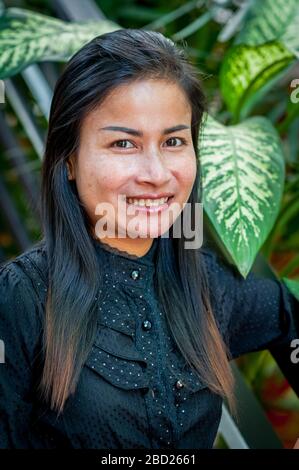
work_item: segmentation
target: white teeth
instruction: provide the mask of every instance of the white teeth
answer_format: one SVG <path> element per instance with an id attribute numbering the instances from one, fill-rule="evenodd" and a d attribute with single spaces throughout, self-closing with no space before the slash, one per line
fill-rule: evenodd
<path id="1" fill-rule="evenodd" d="M 138 206 L 147 206 L 152 207 L 159 206 L 167 202 L 168 198 L 169 197 L 163 197 L 165 198 L 155 199 L 139 199 L 129 198 L 127 199 L 129 204 L 132 204 Z"/>

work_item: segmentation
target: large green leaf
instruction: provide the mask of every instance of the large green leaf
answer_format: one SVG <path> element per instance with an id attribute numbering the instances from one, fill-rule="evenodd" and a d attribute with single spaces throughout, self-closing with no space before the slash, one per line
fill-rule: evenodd
<path id="1" fill-rule="evenodd" d="M 286 49 L 281 43 L 275 41 L 257 46 L 238 45 L 232 48 L 226 56 L 220 71 L 220 83 L 222 94 L 228 108 L 233 114 L 236 120 L 246 117 L 251 108 L 279 77 L 279 73 L 294 61 L 294 55 Z"/>
<path id="2" fill-rule="evenodd" d="M 252 7 L 249 11 L 244 27 L 237 37 L 234 45 L 225 58 L 220 75 L 220 83 L 224 99 L 235 120 L 246 117 L 253 106 L 273 85 L 281 76 L 288 66 L 292 64 L 299 55 L 299 37 L 298 33 L 299 15 L 299 5 L 298 0 L 267 0 L 259 1 L 252 1 Z"/>
<path id="3" fill-rule="evenodd" d="M 286 33 L 290 34 L 290 31 L 295 24 L 296 26 L 296 15 L 298 14 L 299 8 L 298 0 L 256 0 L 252 2 L 252 7 L 249 9 L 244 26 L 236 38 L 236 43 L 254 46 L 264 44 L 269 41 L 280 40 L 284 42 L 283 38 Z M 297 44 L 298 42 L 298 34 L 297 36 Z"/>
<path id="4" fill-rule="evenodd" d="M 299 300 L 299 278 L 298 280 L 286 278 L 287 277 L 283 277 L 282 280 L 287 287 L 294 296 Z"/>
<path id="5" fill-rule="evenodd" d="M 209 116 L 200 137 L 200 156 L 202 172 L 203 192 L 203 207 L 218 235 L 228 251 L 242 275 L 246 277 L 251 268 L 257 254 L 267 237 L 274 224 L 279 211 L 283 189 L 285 172 L 284 159 L 279 136 L 270 122 L 266 118 L 260 117 L 251 118 L 238 125 L 226 127 Z"/>
<path id="6" fill-rule="evenodd" d="M 299 36 L 298 32 L 299 22 L 299 5 L 298 3 L 297 8 L 297 9 L 294 13 L 292 21 L 290 23 L 283 34 L 282 35 L 280 39 L 287 48 L 299 59 Z"/>
<path id="7" fill-rule="evenodd" d="M 0 78 L 4 79 L 16 74 L 30 64 L 40 61 L 66 61 L 78 50 L 85 44 L 96 36 L 115 30 L 122 28 L 111 21 L 94 21 L 69 23 L 64 21 L 26 10 L 15 8 L 9 8 L 0 18 Z"/>

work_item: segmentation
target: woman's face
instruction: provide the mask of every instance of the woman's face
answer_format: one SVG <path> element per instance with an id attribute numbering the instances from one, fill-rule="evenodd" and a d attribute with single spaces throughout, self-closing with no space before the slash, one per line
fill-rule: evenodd
<path id="1" fill-rule="evenodd" d="M 82 123 L 80 134 L 80 145 L 76 154 L 70 159 L 69 178 L 75 179 L 80 200 L 92 223 L 95 238 L 105 239 L 107 243 L 122 248 L 136 245 L 145 246 L 151 245 L 152 239 L 161 235 L 167 231 L 182 210 L 189 197 L 196 175 L 196 158 L 191 135 L 191 108 L 182 90 L 175 84 L 162 80 L 148 79 L 117 87 L 109 94 L 99 107 L 87 114 Z M 166 202 L 160 201 L 156 207 L 151 206 L 155 197 L 162 198 L 165 193 L 170 196 Z"/>

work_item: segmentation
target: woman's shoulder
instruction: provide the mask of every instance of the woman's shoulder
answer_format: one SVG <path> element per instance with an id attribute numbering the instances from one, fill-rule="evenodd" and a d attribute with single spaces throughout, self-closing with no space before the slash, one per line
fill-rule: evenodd
<path id="1" fill-rule="evenodd" d="M 36 295 L 40 301 L 44 301 L 46 290 L 47 292 L 47 259 L 44 238 L 30 247 L 14 258 L 2 263 L 0 267 L 0 291 L 2 299 L 13 300 L 13 296 L 19 291 L 21 291 L 25 301 L 29 294 L 32 296 Z"/>
<path id="2" fill-rule="evenodd" d="M 14 258 L 7 261 L 0 266 L 0 338 L 5 347 L 5 362 L 9 371 L 17 371 L 15 375 L 16 379 L 27 370 L 27 367 L 31 368 L 36 354 L 40 349 L 42 335 L 44 327 L 44 311 L 47 289 L 45 275 L 46 262 L 44 244 L 39 242 Z"/>
<path id="3" fill-rule="evenodd" d="M 206 244 L 200 247 L 201 259 L 204 264 L 206 274 L 214 313 L 223 331 L 227 329 L 227 325 L 234 308 L 234 303 L 246 288 L 248 282 L 252 280 L 253 274 L 251 271 L 247 277 L 247 281 L 243 278 L 234 264 L 230 263 L 218 249 Z"/>
<path id="4" fill-rule="evenodd" d="M 45 240 L 41 239 L 28 248 L 17 256 L 6 261 L 0 265 L 0 273 L 4 272 L 7 270 L 14 270 L 18 266 L 26 272 L 26 265 L 30 264 L 36 267 L 36 269 L 40 270 L 43 278 L 42 272 L 45 267 L 47 263 L 46 254 L 46 249 Z"/>
<path id="5" fill-rule="evenodd" d="M 231 279 L 234 278 L 240 279 L 240 274 L 234 264 L 228 262 L 222 253 L 211 245 L 205 244 L 200 248 L 201 258 L 204 262 L 206 268 L 211 279 L 218 279 L 219 277 L 223 277 Z"/>

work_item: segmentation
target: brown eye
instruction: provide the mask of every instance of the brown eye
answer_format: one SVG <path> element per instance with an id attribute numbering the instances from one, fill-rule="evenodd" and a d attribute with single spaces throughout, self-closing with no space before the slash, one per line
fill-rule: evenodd
<path id="1" fill-rule="evenodd" d="M 113 147 L 124 148 L 134 148 L 132 147 L 128 147 L 125 145 L 117 145 L 115 144 L 130 142 L 128 143 L 132 143 L 128 140 L 119 140 L 114 142 L 113 142 L 111 146 Z"/>
<path id="2" fill-rule="evenodd" d="M 168 138 L 167 142 L 180 140 L 182 143 L 181 145 L 186 145 L 187 141 L 185 139 L 176 137 L 173 137 L 169 139 Z M 178 145 L 170 145 L 171 147 L 175 147 L 180 146 Z"/>

